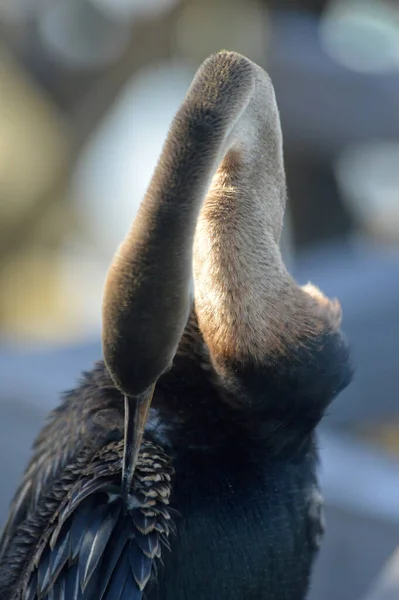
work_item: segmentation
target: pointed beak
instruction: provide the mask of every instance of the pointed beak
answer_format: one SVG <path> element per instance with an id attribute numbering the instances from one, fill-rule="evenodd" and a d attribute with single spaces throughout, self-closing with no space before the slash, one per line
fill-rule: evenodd
<path id="1" fill-rule="evenodd" d="M 124 449 L 122 479 L 122 497 L 126 502 L 132 486 L 133 477 L 137 463 L 138 456 L 143 437 L 145 427 L 155 387 L 155 384 L 138 396 L 125 396 L 125 411 L 124 434 Z"/>

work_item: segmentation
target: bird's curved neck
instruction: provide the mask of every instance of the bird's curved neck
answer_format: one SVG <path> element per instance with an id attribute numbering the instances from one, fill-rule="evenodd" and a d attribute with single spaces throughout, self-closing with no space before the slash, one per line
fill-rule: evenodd
<path id="1" fill-rule="evenodd" d="M 192 303 L 193 241 L 200 211 L 218 165 L 227 166 L 233 151 L 245 157 L 247 178 L 240 176 L 240 187 L 255 190 L 254 198 L 262 205 L 261 189 L 265 178 L 283 174 L 280 130 L 275 131 L 278 118 L 272 85 L 263 71 L 241 55 L 226 52 L 212 57 L 202 65 L 173 121 L 157 166 L 131 230 L 119 249 L 108 274 L 103 301 L 103 345 L 105 361 L 117 386 L 126 394 L 135 395 L 148 388 L 171 363 L 187 322 Z M 283 208 L 269 209 L 278 196 L 277 204 L 281 204 L 281 193 L 271 199 L 268 211 L 262 208 L 264 216 L 270 214 L 275 218 L 277 209 L 281 213 L 272 233 L 273 237 L 279 237 Z M 274 159 L 277 147 L 277 164 Z"/>
<path id="2" fill-rule="evenodd" d="M 286 189 L 280 121 L 273 88 L 270 79 L 262 69 L 244 57 L 232 52 L 222 52 L 211 57 L 200 67 L 186 96 L 173 121 L 157 166 L 132 228 L 119 250 L 109 271 L 103 303 L 103 344 L 105 361 L 116 385 L 126 396 L 138 396 L 151 387 L 172 363 L 192 308 L 194 279 L 195 308 L 201 333 L 209 349 L 212 363 L 226 385 L 236 366 L 277 364 L 279 357 L 290 357 L 289 365 L 298 365 L 292 378 L 300 377 L 300 347 L 316 347 L 322 336 L 339 330 L 340 309 L 314 288 L 300 288 L 287 273 L 279 248 L 285 205 Z M 328 390 L 337 387 L 336 380 L 328 375 L 322 385 Z M 305 362 L 312 363 L 310 354 L 305 356 Z"/>

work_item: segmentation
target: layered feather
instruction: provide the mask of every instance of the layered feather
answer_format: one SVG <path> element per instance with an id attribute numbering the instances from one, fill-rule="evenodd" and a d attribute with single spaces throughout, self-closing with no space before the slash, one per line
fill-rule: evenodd
<path id="1" fill-rule="evenodd" d="M 26 600 L 142 600 L 145 589 L 151 584 L 163 546 L 169 547 L 168 538 L 174 527 L 169 501 L 173 471 L 170 460 L 161 448 L 149 441 L 144 440 L 127 506 L 122 505 L 120 489 L 123 442 L 115 442 L 108 445 L 96 454 L 90 464 L 84 466 L 84 455 L 66 469 L 61 480 L 54 486 L 50 497 L 44 497 L 39 503 L 35 512 L 36 519 L 48 512 L 64 493 L 64 497 L 50 518 L 50 522 L 42 537 L 32 550 L 28 564 L 23 568 L 16 588 L 11 597 Z M 29 517 L 17 531 L 13 542 L 12 555 L 23 554 L 28 533 L 35 525 Z M 75 476 L 76 482 L 71 486 L 71 479 Z"/>

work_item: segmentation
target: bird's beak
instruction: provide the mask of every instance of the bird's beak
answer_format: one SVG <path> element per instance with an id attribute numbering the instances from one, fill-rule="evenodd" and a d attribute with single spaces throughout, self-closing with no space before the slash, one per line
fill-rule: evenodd
<path id="1" fill-rule="evenodd" d="M 134 473 L 137 463 L 138 456 L 149 411 L 155 387 L 155 384 L 138 396 L 125 396 L 125 411 L 124 434 L 124 448 L 122 478 L 122 498 L 126 501 L 132 486 L 132 482 Z"/>

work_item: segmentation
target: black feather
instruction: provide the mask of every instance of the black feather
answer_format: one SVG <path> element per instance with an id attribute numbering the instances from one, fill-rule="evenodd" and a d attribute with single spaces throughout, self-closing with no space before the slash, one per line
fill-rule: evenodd
<path id="1" fill-rule="evenodd" d="M 122 522 L 115 528 L 107 548 L 104 555 L 103 566 L 98 584 L 98 600 L 106 600 L 107 596 L 105 594 L 108 586 L 115 570 L 118 564 L 118 562 L 125 548 L 131 533 L 124 522 Z"/>
<path id="2" fill-rule="evenodd" d="M 29 583 L 26 590 L 26 600 L 35 600 L 37 597 L 37 573 L 34 573 L 34 574 Z"/>
<path id="3" fill-rule="evenodd" d="M 125 587 L 120 599 L 121 600 L 142 600 L 143 594 L 141 590 L 139 590 L 135 581 L 131 574 L 129 574 L 125 584 Z"/>
<path id="4" fill-rule="evenodd" d="M 44 591 L 45 592 L 49 585 L 53 585 L 62 569 L 67 562 L 69 558 L 70 548 L 70 532 L 67 530 L 65 536 L 61 539 L 59 539 L 55 547 L 51 552 L 50 556 L 49 569 L 49 582 Z"/>
<path id="5" fill-rule="evenodd" d="M 79 509 L 72 517 L 72 522 L 70 532 L 70 556 L 73 561 L 78 555 L 80 551 L 83 538 L 85 530 L 85 526 L 88 519 L 93 506 L 93 499 L 87 499 L 79 508 Z"/>
<path id="6" fill-rule="evenodd" d="M 120 555 L 117 565 L 113 572 L 108 589 L 104 597 L 104 600 L 120 600 L 126 585 L 130 572 L 129 557 L 127 552 L 125 552 Z"/>
<path id="7" fill-rule="evenodd" d="M 54 587 L 53 588 L 53 596 L 54 600 L 68 600 L 68 599 L 65 594 L 65 578 L 59 578 L 55 583 Z"/>
<path id="8" fill-rule="evenodd" d="M 49 569 L 50 559 L 50 551 L 46 548 L 42 555 L 38 565 L 37 580 L 37 587 L 39 596 L 43 596 L 48 585 L 50 581 L 50 573 Z"/>
<path id="9" fill-rule="evenodd" d="M 65 600 L 83 600 L 82 592 L 79 583 L 79 576 L 78 565 L 74 563 L 67 571 L 65 575 L 65 590 L 64 594 Z"/>
<path id="10" fill-rule="evenodd" d="M 151 575 L 153 561 L 144 554 L 142 552 L 138 547 L 134 540 L 131 540 L 129 547 L 129 552 L 130 564 L 133 575 L 136 582 L 138 586 L 141 591 L 145 588 L 148 582 Z"/>
<path id="11" fill-rule="evenodd" d="M 135 525 L 139 532 L 143 534 L 147 534 L 154 529 L 154 527 L 156 524 L 156 517 L 148 517 L 143 514 L 142 511 L 136 510 L 133 514 L 133 521 Z"/>
<path id="12" fill-rule="evenodd" d="M 75 510 L 77 506 L 81 504 L 81 502 L 93 494 L 106 489 L 109 487 L 109 480 L 100 480 L 94 479 L 93 481 L 85 482 L 71 492 L 70 496 L 71 500 L 61 515 L 61 520 L 66 520 Z"/>
<path id="13" fill-rule="evenodd" d="M 90 579 L 102 556 L 111 534 L 114 528 L 120 512 L 120 504 L 113 503 L 112 505 L 105 504 L 97 508 L 94 514 L 91 515 L 90 524 L 84 536 L 79 555 L 79 561 L 80 580 L 83 591 L 85 589 Z"/>
<path id="14" fill-rule="evenodd" d="M 147 535 L 143 535 L 138 530 L 135 535 L 135 538 L 139 547 L 146 556 L 152 559 L 160 556 L 159 536 L 157 532 L 153 531 Z"/>
<path id="15" fill-rule="evenodd" d="M 45 596 L 42 596 L 42 599 L 45 600 L 54 600 L 54 586 L 51 587 L 51 588 Z"/>

